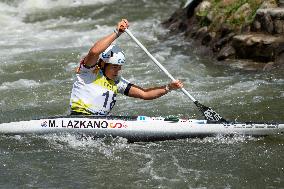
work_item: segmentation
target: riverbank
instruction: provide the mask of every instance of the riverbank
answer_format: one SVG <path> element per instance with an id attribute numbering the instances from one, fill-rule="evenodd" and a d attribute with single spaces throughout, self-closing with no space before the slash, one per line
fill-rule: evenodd
<path id="1" fill-rule="evenodd" d="M 244 68 L 250 67 L 251 69 L 269 71 L 275 69 L 284 69 L 284 6 L 281 1 L 271 0 L 270 1 L 256 0 L 252 1 L 248 0 L 214 0 L 210 1 L 204 0 L 193 0 L 187 2 L 185 6 L 179 9 L 167 20 L 162 24 L 169 29 L 171 34 L 183 32 L 186 40 L 190 40 L 194 39 L 195 44 L 203 47 L 203 55 L 205 50 L 205 54 L 210 54 L 219 61 L 225 64 L 233 62 L 237 60 L 242 63 Z"/>

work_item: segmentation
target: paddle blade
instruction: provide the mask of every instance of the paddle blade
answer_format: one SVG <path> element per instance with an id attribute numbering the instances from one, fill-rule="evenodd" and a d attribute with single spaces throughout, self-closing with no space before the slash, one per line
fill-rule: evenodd
<path id="1" fill-rule="evenodd" d="M 195 104 L 203 114 L 205 118 L 208 122 L 219 123 L 227 123 L 227 121 L 219 115 L 219 114 L 209 107 L 207 107 L 201 104 L 197 101 L 194 102 Z"/>

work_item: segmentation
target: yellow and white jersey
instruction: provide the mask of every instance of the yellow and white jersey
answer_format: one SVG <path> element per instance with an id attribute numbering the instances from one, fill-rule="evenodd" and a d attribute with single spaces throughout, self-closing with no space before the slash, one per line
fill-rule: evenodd
<path id="1" fill-rule="evenodd" d="M 76 79 L 73 85 L 70 102 L 71 112 L 76 113 L 100 115 L 107 115 L 115 105 L 116 99 L 117 94 L 120 93 L 126 95 L 128 95 L 129 90 L 132 84 L 123 78 L 121 76 L 114 81 L 109 79 L 105 76 L 101 70 L 97 74 L 94 72 L 94 68 L 87 68 L 82 66 L 79 73 L 76 74 Z"/>

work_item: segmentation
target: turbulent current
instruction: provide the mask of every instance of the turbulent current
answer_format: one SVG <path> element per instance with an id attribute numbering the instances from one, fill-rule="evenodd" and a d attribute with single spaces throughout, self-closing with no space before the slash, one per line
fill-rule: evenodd
<path id="1" fill-rule="evenodd" d="M 242 68 L 242 64 L 228 62 L 224 63 L 217 62 L 210 57 L 202 55 L 199 48 L 190 41 L 186 41 L 182 35 L 169 35 L 169 31 L 161 26 L 161 22 L 169 18 L 174 11 L 183 5 L 181 1 L 159 0 L 142 0 L 136 1 L 124 0 L 0 0 L 0 123 L 69 114 L 69 100 L 76 67 L 80 60 L 97 40 L 112 32 L 120 18 L 127 18 L 130 23 L 130 30 L 165 67 L 174 77 L 182 80 L 190 94 L 202 103 L 211 107 L 228 120 L 239 121 L 284 122 L 283 110 L 284 104 L 284 82 L 283 71 L 277 70 L 265 72 Z M 142 143 L 129 143 L 123 138 L 108 138 L 92 140 L 91 138 L 65 134 L 61 135 L 0 136 L 0 188 L 173 188 L 284 188 L 284 141 L 283 136 L 258 138 L 236 136 L 231 138 L 221 136 L 198 139 Z M 158 116 L 175 115 L 188 118 L 202 118 L 201 114 L 189 98 L 180 91 L 174 91 L 158 99 L 151 101 L 145 101 L 119 95 L 112 115 L 135 115 Z M 131 82 L 144 87 L 148 87 L 167 84 L 170 80 L 127 35 L 125 33 L 115 41 L 124 49 L 126 56 L 126 64 L 123 68 L 122 75 Z"/>

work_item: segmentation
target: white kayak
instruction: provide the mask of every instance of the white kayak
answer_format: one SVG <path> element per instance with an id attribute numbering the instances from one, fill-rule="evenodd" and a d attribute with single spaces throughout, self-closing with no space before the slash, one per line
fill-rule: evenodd
<path id="1" fill-rule="evenodd" d="M 58 117 L 34 120 L 5 123 L 0 123 L 0 133 L 5 134 L 34 134 L 57 133 L 77 133 L 95 136 L 96 137 L 103 137 L 108 136 L 117 137 L 117 136 L 125 138 L 131 141 L 142 141 L 165 140 L 179 139 L 183 138 L 211 136 L 218 135 L 240 135 L 261 136 L 283 134 L 284 132 L 284 124 L 272 123 L 209 123 L 205 120 L 187 119 L 181 119 L 174 117 L 162 118 L 164 117 L 157 117 L 135 116 L 136 117 L 122 116 L 66 116 L 64 117 Z"/>

